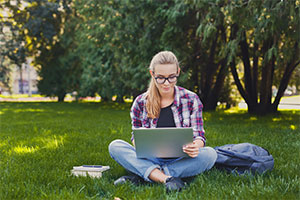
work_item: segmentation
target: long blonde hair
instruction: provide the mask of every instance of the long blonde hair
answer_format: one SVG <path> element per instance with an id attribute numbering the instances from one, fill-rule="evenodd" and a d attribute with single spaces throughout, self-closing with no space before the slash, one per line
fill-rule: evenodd
<path id="1" fill-rule="evenodd" d="M 158 118 L 160 113 L 161 107 L 161 97 L 158 89 L 155 83 L 155 79 L 153 78 L 152 77 L 147 91 L 147 97 L 146 95 L 147 100 L 146 104 L 147 116 L 149 118 Z M 168 51 L 161 51 L 154 56 L 151 61 L 149 69 L 153 72 L 155 71 L 155 66 L 159 64 L 176 64 L 177 68 L 177 72 L 179 68 L 179 64 L 178 61 L 176 57 L 172 52 Z"/>

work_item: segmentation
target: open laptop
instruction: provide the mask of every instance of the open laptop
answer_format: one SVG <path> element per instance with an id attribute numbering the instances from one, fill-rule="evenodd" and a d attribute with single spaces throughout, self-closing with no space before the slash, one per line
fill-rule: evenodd
<path id="1" fill-rule="evenodd" d="M 133 129 L 136 152 L 138 158 L 148 158 L 152 157 L 165 158 L 188 157 L 188 155 L 182 151 L 182 147 L 187 144 L 193 141 L 193 128 L 173 128 L 141 128 Z"/>

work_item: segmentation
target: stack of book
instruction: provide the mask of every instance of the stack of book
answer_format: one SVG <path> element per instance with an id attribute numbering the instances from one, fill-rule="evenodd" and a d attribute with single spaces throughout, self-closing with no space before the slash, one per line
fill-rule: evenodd
<path id="1" fill-rule="evenodd" d="M 102 172 L 103 172 L 110 169 L 110 167 L 109 166 L 95 165 L 84 165 L 80 166 L 74 166 L 72 170 L 71 171 L 72 174 L 76 176 L 89 176 L 93 178 L 98 178 L 102 177 Z"/>

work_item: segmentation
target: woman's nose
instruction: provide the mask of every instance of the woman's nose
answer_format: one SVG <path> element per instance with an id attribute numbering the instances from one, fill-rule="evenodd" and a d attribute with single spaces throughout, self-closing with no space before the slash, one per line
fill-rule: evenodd
<path id="1" fill-rule="evenodd" d="M 169 80 L 166 80 L 164 83 L 164 85 L 170 85 Z"/>

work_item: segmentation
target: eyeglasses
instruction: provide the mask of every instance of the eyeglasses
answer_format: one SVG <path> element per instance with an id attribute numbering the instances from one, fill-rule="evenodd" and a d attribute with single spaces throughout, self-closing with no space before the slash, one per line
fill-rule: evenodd
<path id="1" fill-rule="evenodd" d="M 170 84 L 172 83 L 175 83 L 177 80 L 178 76 L 171 76 L 166 78 L 164 77 L 155 77 L 156 82 L 159 84 L 164 84 L 167 79 Z"/>

